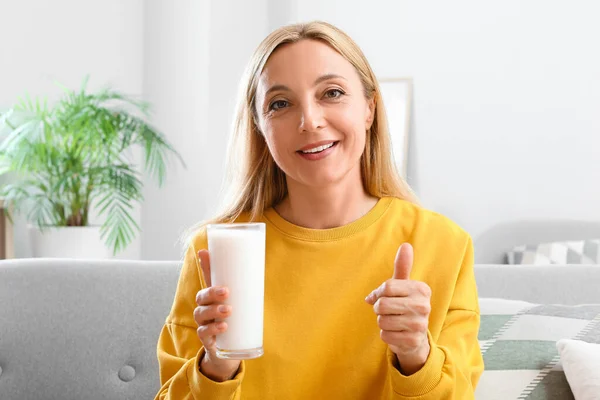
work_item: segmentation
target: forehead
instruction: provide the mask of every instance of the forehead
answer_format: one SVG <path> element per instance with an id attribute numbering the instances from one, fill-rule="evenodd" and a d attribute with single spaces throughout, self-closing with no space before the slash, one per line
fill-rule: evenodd
<path id="1" fill-rule="evenodd" d="M 284 45 L 272 53 L 264 68 L 258 81 L 258 91 L 263 93 L 271 86 L 275 84 L 282 84 L 293 88 L 296 84 L 312 84 L 316 78 L 326 74 L 335 74 L 340 75 L 349 80 L 359 77 L 354 68 L 341 54 L 322 41 L 305 39 L 297 42 Z"/>

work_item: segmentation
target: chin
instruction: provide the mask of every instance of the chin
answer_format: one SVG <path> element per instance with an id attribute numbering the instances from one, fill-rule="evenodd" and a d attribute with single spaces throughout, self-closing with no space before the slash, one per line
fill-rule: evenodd
<path id="1" fill-rule="evenodd" d="M 360 159 L 354 167 L 346 164 L 345 167 L 341 167 L 340 163 L 328 163 L 317 168 L 301 168 L 292 169 L 296 174 L 286 174 L 288 179 L 302 186 L 314 188 L 324 188 L 340 184 L 342 182 L 356 179 L 358 184 L 362 185 L 362 180 L 360 172 Z"/>
<path id="2" fill-rule="evenodd" d="M 343 179 L 345 175 L 343 174 L 333 172 L 329 173 L 324 173 L 324 171 L 320 171 L 312 176 L 305 176 L 300 181 L 303 185 L 316 188 L 323 188 L 331 186 L 340 183 Z"/>

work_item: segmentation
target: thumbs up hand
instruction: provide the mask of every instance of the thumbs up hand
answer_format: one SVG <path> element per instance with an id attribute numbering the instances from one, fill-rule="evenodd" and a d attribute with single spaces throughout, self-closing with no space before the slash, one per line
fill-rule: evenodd
<path id="1" fill-rule="evenodd" d="M 427 334 L 430 310 L 431 288 L 424 282 L 410 280 L 410 274 L 413 264 L 413 249 L 410 244 L 404 243 L 399 247 L 394 264 L 394 273 L 392 278 L 386 281 L 366 297 L 365 301 L 372 305 L 376 314 L 381 338 L 397 356 L 401 372 L 406 375 L 410 375 L 421 369 L 427 359 L 430 349 Z"/>

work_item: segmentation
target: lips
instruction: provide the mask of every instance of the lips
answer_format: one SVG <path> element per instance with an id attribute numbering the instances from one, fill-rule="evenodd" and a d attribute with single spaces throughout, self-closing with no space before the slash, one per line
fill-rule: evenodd
<path id="1" fill-rule="evenodd" d="M 310 154 L 319 153 L 327 149 L 332 147 L 335 143 L 333 141 L 332 143 L 325 145 L 320 146 L 304 151 L 300 151 L 305 154 Z"/>
<path id="2" fill-rule="evenodd" d="M 310 144 L 303 147 L 299 150 L 297 152 L 304 154 L 313 154 L 321 152 L 328 149 L 335 145 L 338 141 L 330 140 L 324 140 L 326 141 L 321 141 Z"/>
<path id="3" fill-rule="evenodd" d="M 297 154 L 304 159 L 310 161 L 316 161 L 321 160 L 327 157 L 334 152 L 337 148 L 339 141 L 327 141 L 317 144 L 312 144 L 302 149 L 297 151 Z"/>

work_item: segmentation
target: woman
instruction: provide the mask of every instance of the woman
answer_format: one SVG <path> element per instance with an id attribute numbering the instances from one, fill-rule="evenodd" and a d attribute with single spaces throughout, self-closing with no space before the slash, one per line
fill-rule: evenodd
<path id="1" fill-rule="evenodd" d="M 347 35 L 325 22 L 286 26 L 271 33 L 258 47 L 244 76 L 230 152 L 231 197 L 224 210 L 213 222 L 265 221 L 267 227 L 264 356 L 243 362 L 216 358 L 215 336 L 227 330 L 226 322 L 213 322 L 237 312 L 229 306 L 219 306 L 228 296 L 228 287 L 210 287 L 210 265 L 205 231 L 201 225 L 188 248 L 172 308 L 160 336 L 157 349 L 162 387 L 156 398 L 165 399 L 455 399 L 470 399 L 484 366 L 477 340 L 480 317 L 473 268 L 472 238 L 449 219 L 419 207 L 408 185 L 398 176 L 393 165 L 385 113 L 376 78 L 360 49 Z"/>

